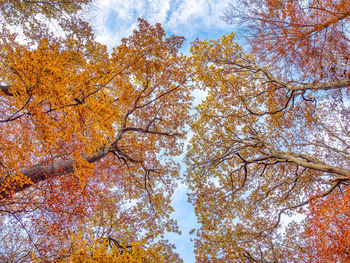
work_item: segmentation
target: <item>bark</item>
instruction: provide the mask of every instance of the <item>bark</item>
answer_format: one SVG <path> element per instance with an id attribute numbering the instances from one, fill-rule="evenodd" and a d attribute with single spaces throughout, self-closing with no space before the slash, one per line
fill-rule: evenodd
<path id="1" fill-rule="evenodd" d="M 342 177 L 337 179 L 350 179 L 350 170 L 321 163 L 317 163 L 313 162 L 304 158 L 304 155 L 302 158 L 298 158 L 295 154 L 283 152 L 279 152 L 275 154 L 277 158 L 284 159 L 289 162 L 292 162 L 300 166 L 311 169 L 329 173 L 339 175 Z"/>
<path id="2" fill-rule="evenodd" d="M 24 169 L 21 173 L 29 179 L 30 179 L 32 183 L 25 184 L 22 186 L 18 185 L 15 189 L 9 188 L 1 192 L 0 191 L 0 196 L 3 200 L 12 196 L 9 192 L 16 193 L 22 191 L 33 185 L 35 185 L 49 178 L 54 178 L 58 176 L 70 174 L 70 173 L 74 172 L 74 160 L 64 160 L 56 163 L 48 164 L 38 164 L 32 167 Z M 104 148 L 95 153 L 94 155 L 89 157 L 85 157 L 86 161 L 93 163 L 100 160 L 104 157 L 110 152 L 108 147 L 104 147 Z"/>
<path id="3" fill-rule="evenodd" d="M 253 67 L 254 70 L 263 72 L 269 81 L 274 82 L 290 90 L 295 91 L 317 90 L 326 90 L 337 89 L 341 88 L 348 87 L 350 86 L 350 78 L 346 78 L 332 81 L 325 82 L 305 83 L 299 85 L 295 85 L 287 84 L 281 81 L 272 75 L 268 70 L 257 67 Z"/>
<path id="4" fill-rule="evenodd" d="M 271 153 L 270 157 L 280 159 L 287 162 L 291 162 L 303 167 L 324 172 L 332 174 L 337 176 L 336 180 L 350 180 L 350 170 L 326 164 L 314 157 L 306 154 L 298 153 L 288 152 L 277 150 L 268 143 L 260 138 L 259 139 L 262 143 Z"/>
<path id="5" fill-rule="evenodd" d="M 12 96 L 14 95 L 10 90 L 10 86 L 8 86 L 0 85 L 0 89 L 4 94 L 8 96 Z"/>

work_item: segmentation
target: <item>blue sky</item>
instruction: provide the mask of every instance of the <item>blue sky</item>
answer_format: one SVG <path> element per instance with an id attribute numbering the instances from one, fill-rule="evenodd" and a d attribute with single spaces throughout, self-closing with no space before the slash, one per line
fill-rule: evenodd
<path id="1" fill-rule="evenodd" d="M 195 38 L 205 39 L 206 38 L 215 39 L 224 34 L 230 33 L 233 29 L 232 25 L 229 25 L 220 19 L 230 0 L 155 0 L 96 0 L 92 15 L 93 17 L 91 21 L 95 28 L 97 35 L 97 40 L 111 47 L 118 45 L 121 38 L 129 36 L 136 27 L 138 17 L 144 18 L 151 23 L 161 23 L 163 27 L 169 35 L 173 34 L 183 36 L 187 39 L 181 51 L 188 55 L 190 44 Z M 170 241 L 176 245 L 177 251 L 184 260 L 185 263 L 191 263 L 195 262 L 193 250 L 193 244 L 190 239 L 189 231 L 197 226 L 193 208 L 187 201 L 186 191 L 186 187 L 180 184 L 175 194 L 172 202 L 176 212 L 174 216 L 178 221 L 182 235 L 170 234 L 166 236 Z M 185 170 L 183 166 L 182 173 Z"/>
<path id="2" fill-rule="evenodd" d="M 163 27 L 170 34 L 180 35 L 186 37 L 186 42 L 184 47 L 188 52 L 189 43 L 197 37 L 202 38 L 210 38 L 214 39 L 224 34 L 232 31 L 232 27 L 220 19 L 225 9 L 231 1 L 229 0 L 129 0 L 96 0 L 95 7 L 93 13 L 93 21 L 97 35 L 99 41 L 113 47 L 120 42 L 120 38 L 129 36 L 137 25 L 137 18 L 140 17 L 145 19 L 152 23 L 161 23 Z"/>

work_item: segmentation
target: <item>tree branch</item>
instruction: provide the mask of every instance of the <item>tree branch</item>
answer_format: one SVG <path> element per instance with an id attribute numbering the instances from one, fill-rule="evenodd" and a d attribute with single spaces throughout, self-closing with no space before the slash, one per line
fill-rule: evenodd
<path id="1" fill-rule="evenodd" d="M 350 86 L 350 78 L 346 78 L 338 80 L 331 81 L 325 82 L 305 83 L 298 85 L 287 84 L 274 77 L 272 73 L 265 69 L 257 66 L 252 66 L 251 69 L 256 71 L 257 72 L 261 72 L 266 76 L 269 81 L 276 83 L 292 91 L 296 91 L 317 90 L 328 90 L 341 88 Z"/>
<path id="2" fill-rule="evenodd" d="M 23 176 L 29 179 L 32 183 L 27 183 L 22 185 L 18 185 L 14 188 L 8 187 L 0 192 L 0 196 L 3 200 L 12 196 L 10 193 L 12 192 L 16 193 L 24 190 L 33 185 L 43 181 L 49 178 L 53 178 L 58 176 L 70 174 L 70 173 L 74 172 L 74 160 L 72 159 L 70 160 L 64 160 L 57 163 L 47 164 L 38 164 L 32 167 L 24 169 L 22 172 Z M 85 160 L 90 163 L 93 163 L 100 160 L 104 157 L 110 152 L 108 147 L 104 147 L 93 155 L 94 156 L 85 157 Z"/>
<path id="3" fill-rule="evenodd" d="M 10 96 L 14 96 L 14 95 L 10 90 L 10 86 L 4 85 L 0 85 L 0 89 L 5 95 Z"/>
<path id="4" fill-rule="evenodd" d="M 303 158 L 298 158 L 298 155 L 291 153 L 280 151 L 277 152 L 273 155 L 277 158 L 285 159 L 286 161 L 294 163 L 301 166 L 315 170 L 321 171 L 342 176 L 343 177 L 338 179 L 350 179 L 350 170 L 321 163 L 321 162 L 317 163 L 305 160 L 305 155 L 303 155 Z"/>

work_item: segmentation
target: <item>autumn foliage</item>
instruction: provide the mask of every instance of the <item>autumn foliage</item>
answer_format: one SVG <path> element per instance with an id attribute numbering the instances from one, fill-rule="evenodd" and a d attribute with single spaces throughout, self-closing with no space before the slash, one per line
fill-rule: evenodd
<path id="1" fill-rule="evenodd" d="M 187 181 L 191 190 L 190 201 L 194 204 L 201 227 L 194 232 L 197 258 L 198 262 L 337 262 L 346 262 L 348 258 L 348 217 L 349 151 L 349 89 L 350 83 L 348 30 L 350 9 L 348 1 L 267 1 L 242 0 L 236 7 L 233 3 L 227 11 L 225 19 L 230 22 L 241 21 L 250 30 L 246 31 L 253 53 L 247 53 L 236 43 L 234 34 L 226 35 L 217 40 L 196 40 L 192 46 L 192 69 L 198 83 L 207 90 L 208 96 L 197 108 L 198 115 L 192 126 L 194 133 L 187 157 L 188 172 Z M 295 222 L 285 223 L 296 218 Z"/>
<path id="2" fill-rule="evenodd" d="M 193 230 L 197 262 L 348 262 L 350 253 L 349 205 L 350 199 L 349 180 L 350 111 L 349 107 L 350 83 L 349 23 L 350 5 L 346 0 L 299 1 L 259 0 L 241 0 L 227 8 L 224 19 L 229 22 L 240 21 L 248 33 L 248 52 L 237 43 L 235 34 L 224 35 L 218 40 L 195 40 L 192 44 L 190 57 L 178 53 L 184 39 L 177 36 L 168 37 L 160 24 L 152 25 L 140 18 L 138 28 L 119 45 L 111 49 L 96 41 L 92 28 L 84 19 L 84 12 L 91 4 L 90 0 L 70 1 L 31 1 L 7 0 L 0 3 L 1 20 L 0 46 L 0 262 L 182 262 L 173 245 L 164 240 L 164 232 L 180 232 L 172 217 L 171 197 L 181 177 L 189 187 L 189 200 L 194 206 L 200 227 Z M 188 127 L 188 123 L 192 133 L 186 157 L 187 171 L 184 178 L 179 175 L 179 166 L 174 158 L 182 153 Z M 196 88 L 205 90 L 207 95 L 193 114 L 191 93 Z"/>
<path id="3" fill-rule="evenodd" d="M 11 26 L 4 27 L 0 39 L 1 56 L 0 137 L 2 142 L 0 161 L 1 229 L 2 247 L 0 257 L 2 261 L 63 261 L 73 253 L 69 248 L 75 244 L 72 238 L 77 233 L 84 237 L 93 230 L 100 234 L 93 238 L 97 240 L 114 239 L 123 247 L 144 243 L 138 250 L 145 254 L 161 251 L 162 257 L 171 259 L 171 246 L 162 241 L 152 245 L 166 231 L 178 232 L 176 222 L 169 217 L 173 210 L 170 203 L 178 175 L 177 164 L 171 159 L 182 152 L 182 138 L 185 134 L 184 123 L 189 119 L 190 92 L 191 88 L 187 83 L 187 59 L 177 52 L 183 41 L 182 37 L 173 36 L 167 37 L 159 24 L 152 26 L 144 20 L 139 20 L 139 26 L 130 37 L 124 39 L 109 53 L 107 47 L 95 41 L 91 30 L 87 25 L 81 30 L 74 31 L 74 17 L 68 15 L 81 8 L 87 1 L 66 2 L 58 1 L 47 2 L 37 1 L 10 1 L 0 5 L 1 11 L 6 13 L 3 19 L 9 23 L 17 23 L 17 14 L 23 15 L 23 32 L 13 32 Z M 33 19 L 32 30 L 27 30 L 27 23 L 36 12 L 41 13 L 45 10 L 44 17 L 62 25 L 69 22 L 69 27 L 61 27 L 64 33 L 55 34 L 47 28 L 41 28 Z M 27 13 L 26 6 L 35 13 Z"/>
<path id="4" fill-rule="evenodd" d="M 305 221 L 305 229 L 301 237 L 305 240 L 303 247 L 299 247 L 297 254 L 293 256 L 295 260 L 299 258 L 306 262 L 348 262 L 350 259 L 350 234 L 349 223 L 350 209 L 349 205 L 350 195 L 349 187 L 346 187 L 344 192 L 331 194 L 323 199 L 311 200 L 307 218 Z"/>
<path id="5" fill-rule="evenodd" d="M 178 256 L 178 255 L 172 252 L 172 246 L 170 246 L 163 241 L 158 242 L 153 244 L 149 247 L 145 247 L 145 241 L 134 243 L 123 247 L 115 240 L 110 238 L 102 239 L 96 239 L 82 240 L 80 236 L 75 236 L 73 239 L 73 243 L 68 257 L 62 262 L 83 262 L 92 263 L 96 262 L 103 263 L 120 263 L 129 262 L 140 263 L 161 262 L 159 263 L 168 262 L 179 262 L 183 261 Z"/>
<path id="6" fill-rule="evenodd" d="M 253 37 L 250 38 L 250 42 L 254 51 L 259 54 L 260 61 L 276 63 L 282 68 L 286 67 L 290 78 L 300 70 L 312 79 L 316 80 L 324 78 L 338 78 L 347 77 L 348 71 L 343 69 L 349 62 L 349 38 L 347 30 L 350 5 L 348 0 L 323 0 L 319 1 L 311 0 L 304 1 L 294 0 L 289 1 L 273 0 L 260 1 L 258 0 L 243 0 L 227 9 L 224 17 L 226 21 L 231 22 L 237 19 L 253 33 Z"/>

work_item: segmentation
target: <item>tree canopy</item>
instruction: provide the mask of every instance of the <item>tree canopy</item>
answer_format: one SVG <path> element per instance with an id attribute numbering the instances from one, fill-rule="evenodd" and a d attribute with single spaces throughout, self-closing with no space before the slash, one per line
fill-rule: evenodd
<path id="1" fill-rule="evenodd" d="M 160 24 L 151 25 L 145 20 L 139 19 L 137 28 L 117 46 L 111 49 L 98 42 L 83 12 L 93 4 L 91 0 L 68 1 L 55 0 L 43 1 L 8 0 L 0 2 L 0 19 L 2 26 L 0 37 L 0 208 L 0 260 L 6 262 L 182 262 L 171 243 L 164 239 L 164 232 L 180 232 L 172 216 L 171 197 L 180 178 L 189 186 L 189 200 L 194 206 L 200 228 L 193 230 L 197 262 L 349 262 L 350 142 L 350 45 L 349 34 L 350 4 L 344 0 L 239 0 L 227 8 L 224 18 L 229 23 L 241 22 L 247 29 L 248 49 L 237 44 L 233 32 L 216 40 L 194 40 L 189 57 L 178 52 L 185 38 L 167 35 Z M 182 153 L 188 130 L 192 133 L 186 157 L 187 173 L 181 177 L 178 163 L 173 159 Z M 195 89 L 204 89 L 207 95 L 193 114 L 191 93 Z"/>
<path id="2" fill-rule="evenodd" d="M 10 27 L 2 32 L 0 42 L 1 53 L 0 134 L 2 143 L 0 156 L 1 236 L 4 246 L 0 250 L 2 261 L 64 261 L 78 245 L 74 246 L 73 234 L 80 235 L 82 242 L 90 235 L 97 241 L 110 240 L 115 240 L 107 249 L 126 247 L 141 243 L 137 251 L 153 251 L 158 258 L 178 258 L 175 254 L 170 256 L 172 246 L 162 241 L 160 235 L 167 231 L 178 231 L 175 221 L 169 217 L 172 210 L 170 203 L 178 175 L 177 164 L 171 159 L 182 152 L 182 138 L 185 133 L 184 124 L 188 119 L 191 86 L 187 82 L 187 59 L 177 52 L 183 41 L 183 37 L 167 36 L 159 24 L 153 26 L 140 18 L 138 28 L 109 53 L 106 46 L 96 42 L 90 28 L 84 26 L 85 31 L 66 30 L 64 36 L 59 32 L 50 32 L 40 26 L 41 20 L 31 20 L 40 14 L 59 22 L 70 21 L 74 27 L 74 17 L 68 15 L 83 7 L 89 1 L 9 1 L 1 4 L 2 19 L 15 22 L 19 19 L 22 32 L 14 32 Z M 30 26 L 36 34 L 29 34 L 26 30 L 30 21 Z M 152 262 L 160 262 L 154 258 Z"/>
<path id="3" fill-rule="evenodd" d="M 190 200 L 194 204 L 201 228 L 196 231 L 196 245 L 197 260 L 201 262 L 315 262 L 348 261 L 349 220 L 348 209 L 350 139 L 349 120 L 350 69 L 349 64 L 349 36 L 348 32 L 350 8 L 348 1 L 248 1 L 239 1 L 241 9 L 236 9 L 233 5 L 227 10 L 226 20 L 248 22 L 253 54 L 247 54 L 234 40 L 234 34 L 224 36 L 218 40 L 194 41 L 192 48 L 192 61 L 193 73 L 201 86 L 206 88 L 208 95 L 204 102 L 198 106 L 196 120 L 192 126 L 194 133 L 187 158 L 188 170 L 188 183 L 191 189 Z M 293 222 L 285 226 L 289 216 L 299 216 L 299 222 Z"/>

